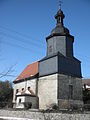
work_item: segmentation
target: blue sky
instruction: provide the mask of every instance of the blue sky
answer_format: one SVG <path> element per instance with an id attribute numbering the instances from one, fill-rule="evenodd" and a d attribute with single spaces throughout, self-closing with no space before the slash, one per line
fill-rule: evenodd
<path id="1" fill-rule="evenodd" d="M 15 64 L 14 69 L 15 70 L 13 74 L 16 76 L 29 64 L 42 58 L 46 55 L 46 37 L 50 34 L 51 30 L 55 27 L 56 23 L 56 21 L 54 17 L 59 7 L 59 3 L 58 0 L 0 0 L 0 69 L 1 67 L 0 72 L 6 70 L 11 66 Z M 82 63 L 82 73 L 83 77 L 88 78 L 90 78 L 90 52 L 89 54 L 90 48 L 90 0 L 63 0 L 62 9 L 65 15 L 64 24 L 70 31 L 70 34 L 74 36 L 75 37 L 74 46 L 74 56 L 78 58 Z M 16 78 L 14 77 L 12 78 L 2 78 L 12 80 Z"/>

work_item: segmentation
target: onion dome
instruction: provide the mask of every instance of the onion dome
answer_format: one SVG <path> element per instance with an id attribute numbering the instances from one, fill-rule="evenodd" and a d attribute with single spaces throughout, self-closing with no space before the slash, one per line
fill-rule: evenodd
<path id="1" fill-rule="evenodd" d="M 51 34 L 56 33 L 62 33 L 63 34 L 64 33 L 69 34 L 69 30 L 68 29 L 64 27 L 63 20 L 65 18 L 65 14 L 64 16 L 62 9 L 61 11 L 61 2 L 59 5 L 59 9 L 56 15 L 55 16 L 56 22 L 57 20 L 56 26 L 51 32 Z"/>

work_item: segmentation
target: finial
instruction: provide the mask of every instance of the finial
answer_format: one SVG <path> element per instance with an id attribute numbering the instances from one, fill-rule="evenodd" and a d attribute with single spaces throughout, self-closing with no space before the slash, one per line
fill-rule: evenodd
<path id="1" fill-rule="evenodd" d="M 59 1 L 59 10 L 61 10 L 61 1 Z"/>
<path id="2" fill-rule="evenodd" d="M 61 9 L 61 5 L 62 1 L 63 0 L 59 1 L 59 9 L 56 15 L 55 14 L 55 18 L 57 21 L 57 27 L 59 25 L 63 26 L 63 20 L 65 16 L 64 15 L 62 10 Z"/>
<path id="3" fill-rule="evenodd" d="M 59 1 L 59 10 L 61 10 L 61 5 L 62 1 Z"/>

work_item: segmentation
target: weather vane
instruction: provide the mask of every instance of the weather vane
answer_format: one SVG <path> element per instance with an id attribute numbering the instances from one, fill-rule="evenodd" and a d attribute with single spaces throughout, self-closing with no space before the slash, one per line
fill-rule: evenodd
<path id="1" fill-rule="evenodd" d="M 62 0 L 59 0 L 59 9 L 61 9 L 61 4 L 63 3 Z"/>

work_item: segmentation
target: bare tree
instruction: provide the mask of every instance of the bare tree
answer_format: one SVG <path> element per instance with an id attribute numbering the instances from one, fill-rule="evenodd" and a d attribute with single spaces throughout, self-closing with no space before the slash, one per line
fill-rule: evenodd
<path id="1" fill-rule="evenodd" d="M 12 65 L 9 67 L 4 69 L 6 70 L 2 70 L 2 67 L 0 70 L 0 80 L 4 79 L 4 77 L 15 77 L 13 74 L 15 70 L 14 69 L 14 68 L 16 64 Z M 2 45 L 1 47 L 2 43 L 2 36 L 1 36 L 0 37 L 0 62 L 1 62 L 6 59 L 2 58 L 2 51 L 1 53 L 2 49 Z M 1 34 L 0 32 L 0 36 Z"/>
<path id="2" fill-rule="evenodd" d="M 15 76 L 11 74 L 15 71 L 14 70 L 13 67 L 15 66 L 12 66 L 7 69 L 7 70 L 0 73 L 0 79 L 7 76 L 8 77 L 12 77 Z"/>

